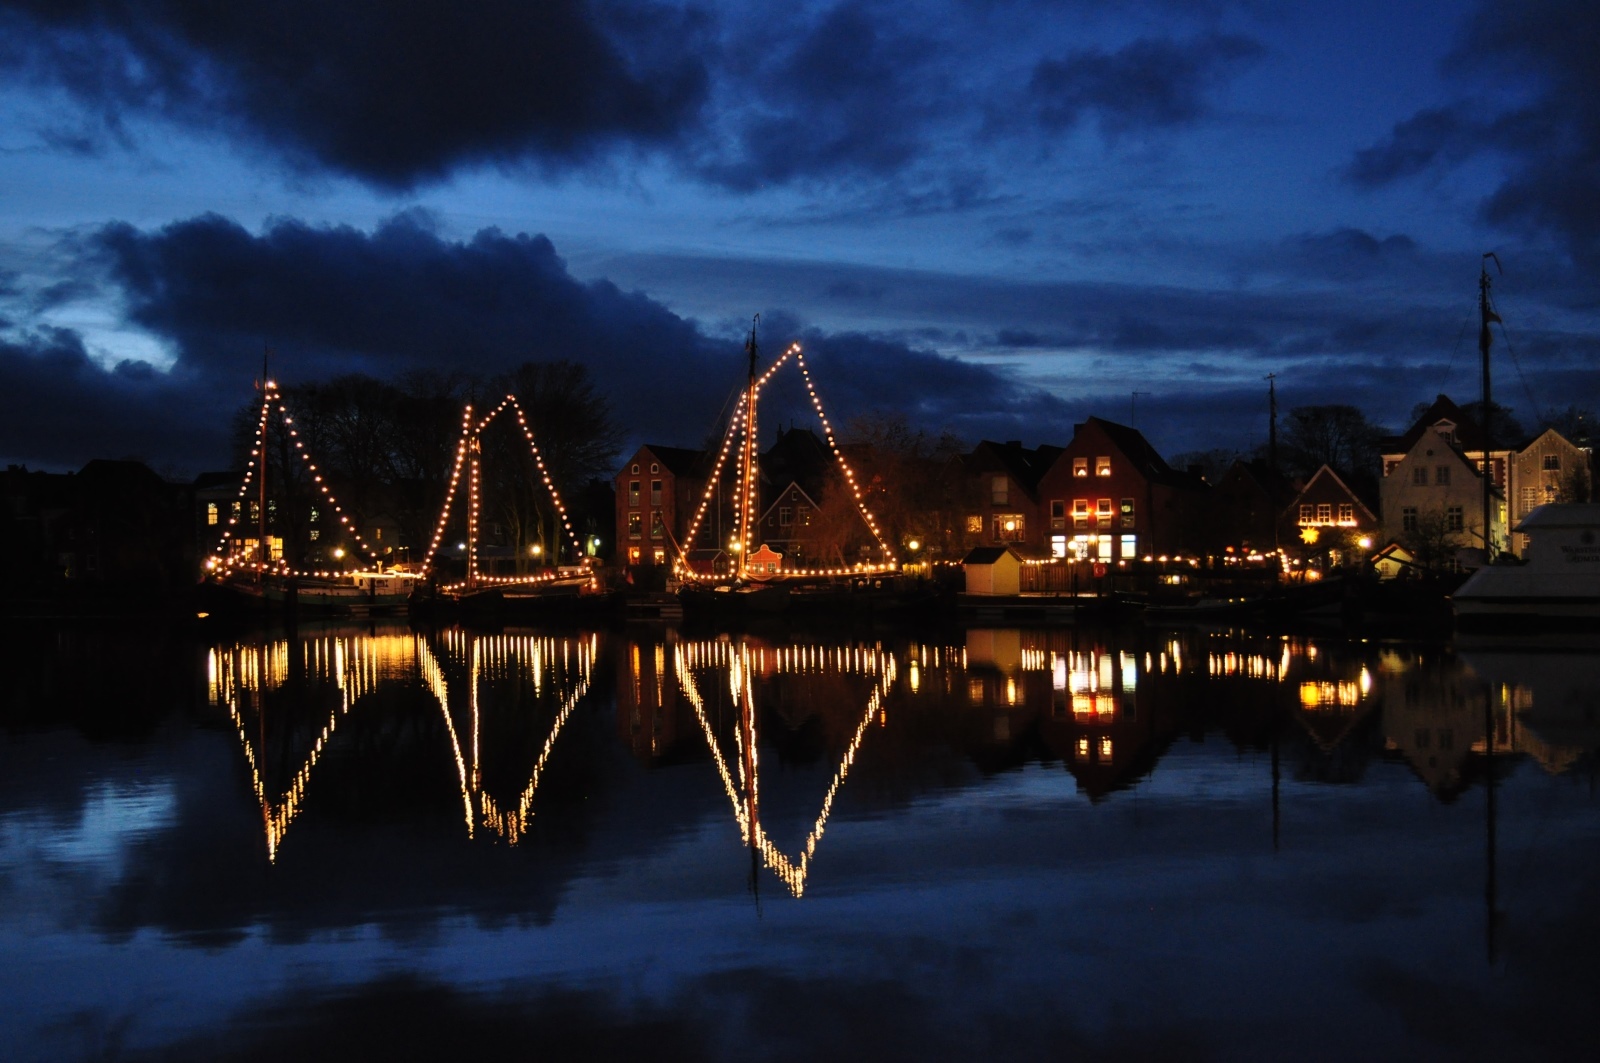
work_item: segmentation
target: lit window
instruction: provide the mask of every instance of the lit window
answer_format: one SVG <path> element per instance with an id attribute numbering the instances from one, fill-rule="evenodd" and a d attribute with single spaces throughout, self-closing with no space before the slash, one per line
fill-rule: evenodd
<path id="1" fill-rule="evenodd" d="M 1310 525 L 1313 521 L 1314 507 L 1310 504 L 1301 504 L 1299 508 L 1299 523 L 1303 525 Z"/>
<path id="2" fill-rule="evenodd" d="M 1086 737 L 1079 737 L 1076 744 L 1076 754 L 1078 759 L 1085 760 L 1089 758 L 1090 752 L 1090 739 Z"/>
<path id="3" fill-rule="evenodd" d="M 1136 525 L 1134 506 L 1134 500 L 1130 498 L 1123 498 L 1120 504 L 1121 526 L 1124 528 L 1132 528 Z"/>
<path id="4" fill-rule="evenodd" d="M 1107 477 L 1111 476 L 1111 462 L 1109 456 L 1097 456 L 1096 461 L 1096 475 L 1102 477 Z"/>
<path id="5" fill-rule="evenodd" d="M 1354 509 L 1353 503 L 1341 503 L 1338 509 L 1338 520 L 1340 524 L 1353 524 L 1355 520 Z"/>
<path id="6" fill-rule="evenodd" d="M 219 508 L 217 503 L 213 502 L 207 504 L 206 515 L 206 523 L 209 525 L 216 525 L 219 521 Z"/>
<path id="7" fill-rule="evenodd" d="M 1101 736 L 1099 744 L 1099 759 L 1103 761 L 1108 761 L 1112 759 L 1113 747 L 1112 739 L 1108 736 Z"/>
<path id="8" fill-rule="evenodd" d="M 1317 523 L 1322 524 L 1326 524 L 1332 522 L 1332 505 L 1328 503 L 1317 504 L 1316 517 Z"/>
<path id="9" fill-rule="evenodd" d="M 1087 499 L 1074 499 L 1073 505 L 1074 528 L 1084 528 L 1088 527 L 1089 511 L 1089 503 Z"/>
<path id="10" fill-rule="evenodd" d="M 981 534 L 983 529 L 983 520 L 981 515 L 968 515 L 966 524 L 967 532 L 974 534 Z"/>
<path id="11" fill-rule="evenodd" d="M 1088 461 L 1087 457 L 1078 457 L 1073 459 L 1073 475 L 1076 477 L 1088 477 Z"/>
<path id="12" fill-rule="evenodd" d="M 654 548 L 652 556 L 655 564 L 660 565 L 665 562 L 665 552 L 663 548 Z"/>
<path id="13" fill-rule="evenodd" d="M 628 514 L 628 533 L 631 538 L 639 538 L 642 533 L 642 517 L 640 513 L 636 512 L 632 512 Z"/>
<path id="14" fill-rule="evenodd" d="M 1026 536 L 1024 515 L 1017 513 L 996 514 L 993 520 L 993 539 L 1002 542 L 1019 542 L 1024 540 Z"/>
<path id="15" fill-rule="evenodd" d="M 314 528 L 309 530 L 309 541 L 317 541 L 320 537 L 320 530 Z"/>
<path id="16" fill-rule="evenodd" d="M 658 539 L 663 537 L 664 531 L 664 525 L 662 519 L 662 515 L 660 511 L 652 511 L 652 518 L 651 537 Z"/>
<path id="17" fill-rule="evenodd" d="M 1136 540 L 1136 535 L 1125 534 L 1121 536 L 1121 557 L 1124 559 L 1133 559 L 1137 557 Z"/>
<path id="18" fill-rule="evenodd" d="M 374 537 L 375 541 L 381 541 L 383 536 L 381 527 L 376 527 L 374 530 Z"/>
<path id="19" fill-rule="evenodd" d="M 232 503 L 231 511 L 234 518 L 241 516 L 242 506 L 240 502 L 236 501 Z"/>
<path id="20" fill-rule="evenodd" d="M 630 563 L 635 564 L 640 563 L 641 557 L 641 547 L 634 546 L 629 548 L 628 555 Z"/>
<path id="21" fill-rule="evenodd" d="M 320 514 L 318 508 L 314 506 L 310 508 L 309 518 L 311 522 L 318 522 Z"/>
<path id="22" fill-rule="evenodd" d="M 1112 503 L 1110 499 L 1099 499 L 1097 502 L 1097 510 L 1096 517 L 1099 524 L 1110 525 L 1112 516 Z"/>
<path id="23" fill-rule="evenodd" d="M 798 524 L 802 527 L 809 527 L 811 520 L 811 511 L 810 507 L 802 505 L 797 508 L 797 516 Z M 981 530 L 981 519 L 979 526 Z"/>

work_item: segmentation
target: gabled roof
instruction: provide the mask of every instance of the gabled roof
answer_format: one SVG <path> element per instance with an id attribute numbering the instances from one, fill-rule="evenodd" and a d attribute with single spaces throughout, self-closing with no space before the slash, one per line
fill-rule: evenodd
<path id="1" fill-rule="evenodd" d="M 778 439 L 760 458 L 760 472 L 770 484 L 786 486 L 796 482 L 808 495 L 819 496 L 828 473 L 834 466 L 835 460 L 827 445 L 808 428 L 791 428 L 780 433 Z"/>
<path id="2" fill-rule="evenodd" d="M 1040 480 L 1064 449 L 1046 444 L 1033 449 L 1023 447 L 1019 440 L 1000 443 L 984 439 L 962 460 L 969 472 L 1002 471 L 1031 495 L 1036 494 Z"/>
<path id="3" fill-rule="evenodd" d="M 1092 416 L 1084 424 L 1094 424 L 1148 481 L 1184 488 L 1201 489 L 1208 487 L 1202 476 L 1172 469 L 1144 436 L 1137 429 Z"/>
<path id="4" fill-rule="evenodd" d="M 1264 459 L 1243 460 L 1237 458 L 1214 486 L 1220 490 L 1232 480 L 1247 480 L 1256 484 L 1270 500 L 1285 502 L 1299 493 L 1295 483 Z"/>
<path id="5" fill-rule="evenodd" d="M 675 476 L 693 476 L 699 474 L 705 463 L 706 452 L 696 449 L 681 448 L 649 444 L 645 444 L 642 449 L 647 450 Z"/>
<path id="6" fill-rule="evenodd" d="M 814 509 L 820 508 L 815 500 L 807 491 L 804 485 L 794 480 L 783 482 L 783 487 L 774 494 L 774 500 L 761 515 L 759 522 L 764 524 L 780 506 L 789 502 L 788 495 L 791 488 L 798 489 L 806 502 Z"/>
<path id="7" fill-rule="evenodd" d="M 1380 446 L 1381 453 L 1388 456 L 1409 452 L 1423 434 L 1442 422 L 1447 422 L 1453 429 L 1454 443 L 1464 451 L 1483 451 L 1487 441 L 1489 451 L 1511 449 L 1501 442 L 1489 438 L 1483 428 L 1447 396 L 1441 393 L 1429 407 L 1403 435 L 1384 439 Z"/>
<path id="8" fill-rule="evenodd" d="M 1360 506 L 1371 523 L 1377 524 L 1378 520 L 1374 508 L 1346 483 L 1331 466 L 1324 464 L 1312 476 L 1290 504 L 1291 509 L 1310 493 L 1313 487 L 1321 481 L 1330 481 L 1355 504 Z"/>

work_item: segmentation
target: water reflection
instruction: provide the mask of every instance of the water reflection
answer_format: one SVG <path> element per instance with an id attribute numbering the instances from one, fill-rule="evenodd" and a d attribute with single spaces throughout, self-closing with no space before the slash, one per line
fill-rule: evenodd
<path id="1" fill-rule="evenodd" d="M 862 1045 L 889 1028 L 932 1055 L 994 1053 L 994 1043 L 944 1042 L 949 1024 L 1009 1032 L 1010 1057 L 1039 1057 L 1073 1043 L 1090 1055 L 1294 1058 L 1305 1029 L 1325 1030 L 1328 1057 L 1462 1058 L 1443 1032 L 1459 1019 L 1490 1050 L 1591 1042 L 1570 1004 L 1593 997 L 1600 806 L 1594 799 L 1600 654 L 1507 645 L 1378 644 L 1228 632 L 974 630 L 941 638 L 685 637 L 672 632 L 563 634 L 334 628 L 168 648 L 100 653 L 92 636 L 23 633 L 0 645 L 0 663 L 15 680 L 0 696 L 0 969 L 0 1058 L 75 1058 L 45 1045 L 48 1030 L 75 1028 L 78 1013 L 129 1036 L 128 1058 L 212 1058 L 229 1039 L 310 1053 L 366 1001 L 453 1029 L 507 1011 L 545 1028 L 601 1029 L 669 1016 L 688 1042 L 802 1058 L 853 1054 L 795 1016 L 861 1014 Z M 1106 1029 L 1111 1008 L 1171 1032 L 1164 1045 L 1122 1043 Z M 124 677 L 139 676 L 149 696 L 126 697 Z M 752 906 L 750 875 L 759 887 L 779 898 Z M 1329 999 L 1350 1022 L 1323 1024 Z M 1400 1050 L 1393 1030 L 1424 1030 Z M 1534 1031 L 1519 1016 L 1557 1014 Z"/>

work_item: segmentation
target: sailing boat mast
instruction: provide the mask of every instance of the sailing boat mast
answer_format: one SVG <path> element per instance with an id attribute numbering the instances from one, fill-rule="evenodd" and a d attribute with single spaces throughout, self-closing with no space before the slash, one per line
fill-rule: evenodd
<path id="1" fill-rule="evenodd" d="M 1490 298 L 1491 278 L 1487 271 L 1487 260 L 1494 259 L 1497 269 L 1502 271 L 1495 252 L 1486 252 L 1482 257 L 1480 280 L 1480 299 L 1481 411 L 1484 451 L 1482 511 L 1482 524 L 1486 564 L 1493 560 L 1494 546 L 1491 521 L 1494 466 L 1491 451 L 1492 436 L 1491 431 L 1492 414 L 1491 397 L 1490 350 L 1492 340 L 1490 322 L 1500 322 L 1501 318 L 1491 309 Z"/>
<path id="2" fill-rule="evenodd" d="M 746 419 L 743 452 L 741 456 L 741 491 L 736 574 L 741 580 L 747 575 L 747 560 L 752 509 L 758 501 L 755 484 L 757 431 L 756 410 L 757 381 L 756 368 L 758 350 L 756 336 L 760 316 L 755 314 L 746 345 L 748 360 L 748 376 L 746 402 Z"/>
<path id="3" fill-rule="evenodd" d="M 267 489 L 266 474 L 269 448 L 266 429 L 270 416 L 270 410 L 265 410 L 263 418 L 263 426 L 260 445 L 258 476 L 259 497 L 258 504 L 258 554 L 257 583 L 263 582 L 270 553 L 267 535 Z M 269 375 L 270 347 L 263 347 L 263 367 L 261 381 L 262 402 L 264 407 L 269 403 L 272 384 Z"/>

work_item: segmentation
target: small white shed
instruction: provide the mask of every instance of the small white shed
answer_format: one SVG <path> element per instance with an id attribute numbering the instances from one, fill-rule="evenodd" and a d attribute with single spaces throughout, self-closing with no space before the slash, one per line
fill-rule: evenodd
<path id="1" fill-rule="evenodd" d="M 989 546 L 973 548 L 963 560 L 967 593 L 975 595 L 1012 595 L 1020 592 L 1020 574 L 1023 558 L 1008 546 Z"/>

